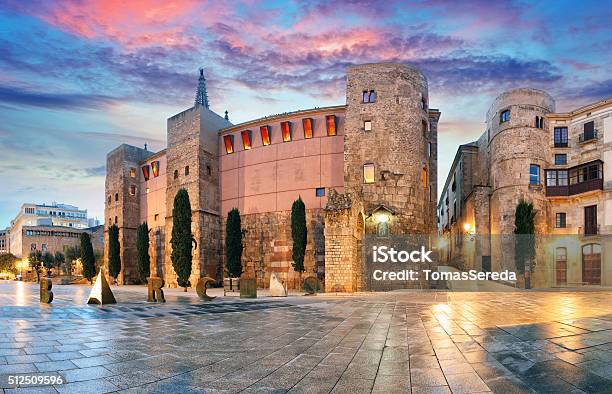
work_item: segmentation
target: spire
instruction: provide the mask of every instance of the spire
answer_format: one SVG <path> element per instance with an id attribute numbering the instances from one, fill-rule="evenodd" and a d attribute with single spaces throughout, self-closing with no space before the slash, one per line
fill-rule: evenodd
<path id="1" fill-rule="evenodd" d="M 227 109 L 225 112 L 225 116 L 224 119 L 229 121 L 229 117 Z"/>
<path id="2" fill-rule="evenodd" d="M 201 105 L 205 107 L 205 108 L 209 108 L 209 104 L 208 99 L 206 87 L 206 80 L 204 76 L 204 72 L 203 67 L 199 69 L 200 74 L 198 82 L 198 87 L 195 101 L 195 105 Z"/>

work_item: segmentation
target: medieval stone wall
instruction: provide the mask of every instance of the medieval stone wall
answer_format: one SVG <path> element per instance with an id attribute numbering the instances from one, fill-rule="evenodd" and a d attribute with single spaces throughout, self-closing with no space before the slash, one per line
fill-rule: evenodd
<path id="1" fill-rule="evenodd" d="M 258 287 L 263 288 L 269 287 L 271 273 L 276 272 L 281 280 L 286 283 L 289 289 L 296 289 L 301 288 L 300 282 L 309 276 L 318 276 L 322 281 L 325 262 L 325 242 L 323 236 L 324 217 L 322 209 L 308 209 L 306 213 L 307 235 L 307 244 L 304 261 L 305 271 L 301 276 L 293 269 L 291 225 L 291 211 L 283 211 L 241 215 L 241 223 L 244 233 L 243 244 L 244 248 L 242 257 L 243 271 L 254 269 Z M 222 221 L 222 234 L 223 266 L 225 266 L 225 232 L 226 220 L 225 216 Z"/>

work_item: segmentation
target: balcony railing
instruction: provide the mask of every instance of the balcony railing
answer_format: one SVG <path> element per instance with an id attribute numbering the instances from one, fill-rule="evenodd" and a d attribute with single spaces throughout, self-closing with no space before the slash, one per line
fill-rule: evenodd
<path id="1" fill-rule="evenodd" d="M 568 143 L 567 141 L 565 142 L 555 142 L 554 145 L 555 148 L 566 148 L 568 147 Z"/>
<path id="2" fill-rule="evenodd" d="M 598 235 L 600 230 L 599 229 L 599 225 L 597 224 L 588 224 L 583 227 L 582 230 L 583 235 L 587 236 L 592 235 Z"/>
<path id="3" fill-rule="evenodd" d="M 594 179 L 583 182 L 570 185 L 562 186 L 546 186 L 546 196 L 568 196 L 583 193 L 594 190 L 603 190 L 603 179 Z"/>
<path id="4" fill-rule="evenodd" d="M 579 143 L 583 143 L 596 140 L 598 139 L 598 133 L 597 129 L 592 131 L 584 132 L 579 135 Z"/>

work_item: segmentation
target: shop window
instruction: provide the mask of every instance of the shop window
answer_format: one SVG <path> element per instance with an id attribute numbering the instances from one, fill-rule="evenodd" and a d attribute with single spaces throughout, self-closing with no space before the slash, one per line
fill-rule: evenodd
<path id="1" fill-rule="evenodd" d="M 234 152 L 234 136 L 232 135 L 226 135 L 222 138 L 224 139 L 224 143 L 225 149 L 227 154 L 230 154 Z"/>
<path id="2" fill-rule="evenodd" d="M 283 122 L 281 122 L 281 128 L 282 138 L 283 142 L 290 142 L 292 138 L 291 131 L 291 122 L 287 121 Z"/>
<path id="3" fill-rule="evenodd" d="M 303 125 L 304 137 L 305 139 L 309 139 L 313 138 L 313 120 L 310 118 L 304 118 L 302 121 Z"/>
<path id="4" fill-rule="evenodd" d="M 374 164 L 372 163 L 365 163 L 363 167 L 364 183 L 374 183 L 375 181 L 375 171 Z"/>
<path id="5" fill-rule="evenodd" d="M 252 134 L 251 130 L 245 130 L 241 132 L 243 144 L 243 149 L 246 150 L 250 150 L 252 147 Z"/>
<path id="6" fill-rule="evenodd" d="M 260 129 L 261 136 L 262 140 L 262 144 L 265 146 L 267 146 L 271 144 L 271 136 L 270 127 L 268 126 L 261 126 Z"/>
<path id="7" fill-rule="evenodd" d="M 327 134 L 329 136 L 334 136 L 337 134 L 336 125 L 336 116 L 334 115 L 328 115 L 326 116 Z"/>

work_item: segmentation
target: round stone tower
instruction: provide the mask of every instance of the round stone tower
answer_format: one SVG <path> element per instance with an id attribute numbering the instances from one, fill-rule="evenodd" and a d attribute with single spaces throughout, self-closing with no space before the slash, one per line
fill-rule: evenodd
<path id="1" fill-rule="evenodd" d="M 544 115 L 555 110 L 554 99 L 544 91 L 526 88 L 521 88 L 502 93 L 496 98 L 487 113 L 487 131 L 490 153 L 490 183 L 492 190 L 490 203 L 491 215 L 491 234 L 514 234 L 514 219 L 516 207 L 521 198 L 533 203 L 538 213 L 536 217 L 536 233 L 546 233 L 547 224 L 547 203 L 544 184 L 544 170 L 549 164 L 548 159 L 551 155 L 550 137 L 543 122 Z"/>
<path id="2" fill-rule="evenodd" d="M 431 132 L 428 102 L 428 87 L 426 77 L 415 68 L 399 64 L 366 64 L 348 68 L 344 152 L 344 190 L 362 202 L 366 219 L 365 230 L 367 234 L 383 233 L 392 234 L 429 234 L 435 231 L 435 210 L 436 192 L 432 190 L 433 179 L 430 169 L 436 157 L 434 136 Z M 438 111 L 433 121 L 437 122 Z"/>

